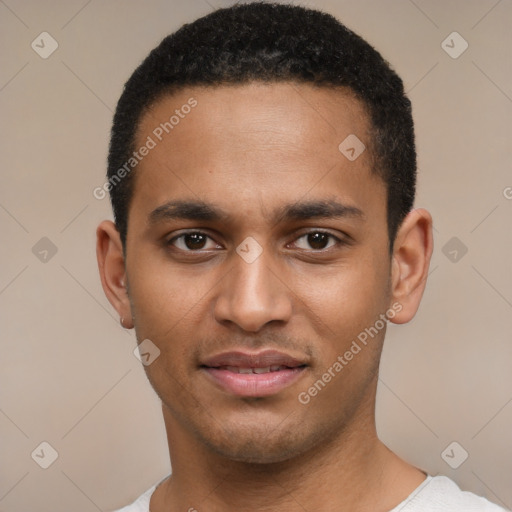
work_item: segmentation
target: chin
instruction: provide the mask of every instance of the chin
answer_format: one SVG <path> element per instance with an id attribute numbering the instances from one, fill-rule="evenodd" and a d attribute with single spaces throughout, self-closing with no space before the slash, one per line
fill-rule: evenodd
<path id="1" fill-rule="evenodd" d="M 268 440 L 239 440 L 234 444 L 232 440 L 225 443 L 208 443 L 211 449 L 218 455 L 231 461 L 239 462 L 249 464 L 257 464 L 261 465 L 281 463 L 294 458 L 301 454 L 303 450 L 303 446 L 300 442 L 298 445 L 291 444 L 289 441 L 280 443 L 278 442 L 269 443 Z"/>
<path id="2" fill-rule="evenodd" d="M 304 455 L 315 448 L 319 444 L 324 444 L 329 436 L 326 427 L 309 425 L 302 421 L 301 423 L 295 423 L 287 422 L 286 426 L 279 424 L 260 424 L 258 428 L 251 426 L 232 426 L 214 435 L 207 435 L 200 433 L 201 441 L 205 444 L 216 454 L 231 461 L 259 465 L 283 463 Z"/>

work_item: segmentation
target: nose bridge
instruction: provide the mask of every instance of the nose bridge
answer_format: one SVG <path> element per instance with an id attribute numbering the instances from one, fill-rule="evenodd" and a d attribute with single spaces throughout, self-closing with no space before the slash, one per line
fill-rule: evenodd
<path id="1" fill-rule="evenodd" d="M 218 321 L 223 322 L 229 321 L 248 331 L 256 332 L 269 322 L 278 320 L 285 321 L 289 319 L 291 312 L 291 303 L 285 287 L 276 276 L 272 268 L 271 254 L 264 250 L 254 259 L 245 256 L 243 250 L 249 248 L 246 254 L 255 249 L 242 243 L 237 250 L 237 254 L 233 254 L 232 268 L 223 281 L 222 291 L 217 299 L 215 307 L 215 315 Z"/>

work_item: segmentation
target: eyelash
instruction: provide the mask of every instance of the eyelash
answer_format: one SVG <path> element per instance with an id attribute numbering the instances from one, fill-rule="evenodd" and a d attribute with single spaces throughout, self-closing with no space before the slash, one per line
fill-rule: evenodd
<path id="1" fill-rule="evenodd" d="M 174 242 L 185 237 L 189 235 L 201 235 L 206 237 L 211 240 L 213 240 L 208 234 L 201 231 L 189 231 L 176 236 L 168 240 L 166 243 L 167 246 L 174 246 L 177 250 L 188 253 L 200 253 L 205 249 L 192 250 L 194 249 L 184 249 L 176 248 Z M 317 234 L 327 235 L 331 239 L 335 241 L 335 245 L 341 246 L 348 245 L 348 241 L 343 240 L 338 237 L 327 231 L 319 230 L 314 230 L 302 234 L 294 240 L 299 240 L 310 235 Z M 327 252 L 335 246 L 333 245 L 323 249 L 311 249 L 311 252 L 318 253 Z M 306 249 L 300 249 L 304 251 L 309 251 Z"/>

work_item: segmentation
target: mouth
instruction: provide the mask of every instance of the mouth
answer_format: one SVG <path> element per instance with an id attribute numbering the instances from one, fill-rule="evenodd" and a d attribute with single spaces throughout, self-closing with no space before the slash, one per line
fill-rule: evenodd
<path id="1" fill-rule="evenodd" d="M 208 359 L 200 366 L 201 371 L 218 387 L 229 394 L 242 397 L 265 397 L 274 395 L 293 384 L 302 376 L 308 365 L 303 361 L 284 353 L 272 350 L 267 350 L 253 354 L 245 352 L 226 352 Z"/>

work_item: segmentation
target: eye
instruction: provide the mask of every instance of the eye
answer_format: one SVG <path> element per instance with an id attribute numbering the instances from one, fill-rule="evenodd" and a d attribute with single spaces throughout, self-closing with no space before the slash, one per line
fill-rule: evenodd
<path id="1" fill-rule="evenodd" d="M 213 241 L 209 236 L 201 232 L 187 232 L 189 233 L 184 233 L 169 240 L 167 244 L 187 252 L 191 252 L 199 250 L 209 250 L 221 247 Z"/>
<path id="2" fill-rule="evenodd" d="M 329 233 L 321 231 L 317 231 L 308 233 L 299 237 L 295 243 L 300 249 L 309 250 L 309 249 L 318 250 L 325 250 L 337 244 L 335 243 L 343 243 L 340 239 Z"/>

